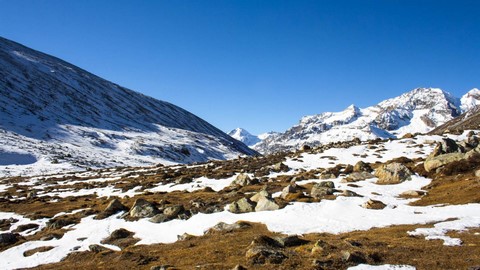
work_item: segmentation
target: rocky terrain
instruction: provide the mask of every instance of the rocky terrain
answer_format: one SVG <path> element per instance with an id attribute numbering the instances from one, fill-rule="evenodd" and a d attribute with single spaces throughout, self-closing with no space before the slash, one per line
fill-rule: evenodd
<path id="1" fill-rule="evenodd" d="M 257 153 L 198 117 L 170 103 L 154 99 L 107 81 L 62 60 L 31 49 L 0 37 L 0 176 L 15 175 L 25 175 L 121 166 L 145 166 L 159 163 L 166 164 L 189 163 L 214 159 L 230 159 L 242 155 L 251 155 Z"/>
<path id="2" fill-rule="evenodd" d="M 270 155 L 183 165 L 144 167 L 125 167 L 29 177 L 13 177 L 0 179 L 0 256 L 3 269 L 29 268 L 42 269 L 100 268 L 113 269 L 374 269 L 374 265 L 387 269 L 477 269 L 480 265 L 480 194 L 480 150 L 478 133 L 465 131 L 461 134 L 433 135 L 408 135 L 400 139 L 354 140 Z"/>

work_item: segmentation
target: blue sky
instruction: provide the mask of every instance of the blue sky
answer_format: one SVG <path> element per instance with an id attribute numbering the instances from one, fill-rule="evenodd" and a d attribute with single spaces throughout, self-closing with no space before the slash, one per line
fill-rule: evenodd
<path id="1" fill-rule="evenodd" d="M 480 1 L 406 0 L 259 1 L 255 0 L 196 1 L 54 0 L 0 0 L 0 35 L 30 47 L 56 56 L 109 80 L 158 99 L 165 100 L 189 110 L 225 131 L 241 126 L 255 134 L 272 130 L 282 131 L 297 123 L 302 116 L 329 111 L 339 111 L 353 103 L 360 107 L 373 105 L 384 99 L 396 96 L 417 87 L 438 87 L 460 96 L 472 88 L 480 86 Z"/>

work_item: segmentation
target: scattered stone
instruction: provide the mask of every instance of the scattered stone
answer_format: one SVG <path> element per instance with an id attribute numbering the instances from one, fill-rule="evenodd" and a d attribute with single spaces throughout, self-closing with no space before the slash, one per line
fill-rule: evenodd
<path id="1" fill-rule="evenodd" d="M 341 196 L 350 197 L 363 197 L 363 196 L 355 192 L 348 190 L 344 190 L 341 195 Z"/>
<path id="2" fill-rule="evenodd" d="M 33 199 L 37 197 L 37 192 L 35 190 L 31 190 L 33 191 L 28 192 L 26 198 L 29 199 Z"/>
<path id="3" fill-rule="evenodd" d="M 427 172 L 429 172 L 441 167 L 447 164 L 455 161 L 459 161 L 465 159 L 465 154 L 461 153 L 449 153 L 447 154 L 443 154 L 435 156 L 429 156 L 424 163 L 424 167 Z"/>
<path id="4" fill-rule="evenodd" d="M 270 193 L 264 189 L 263 189 L 250 198 L 251 201 L 259 203 L 258 202 L 258 201 L 264 198 L 269 199 L 272 197 Z"/>
<path id="5" fill-rule="evenodd" d="M 329 244 L 323 240 L 318 240 L 314 245 L 311 251 L 312 254 L 319 254 L 324 253 L 324 252 L 329 250 L 332 249 L 332 245 Z"/>
<path id="6" fill-rule="evenodd" d="M 252 242 L 248 248 L 246 252 L 246 258 L 249 263 L 254 264 L 263 264 L 267 263 L 274 264 L 279 264 L 283 262 L 287 258 L 284 253 L 280 250 L 280 246 L 278 242 L 271 238 L 266 236 L 257 236 Z"/>
<path id="7" fill-rule="evenodd" d="M 360 172 L 354 172 L 350 174 L 345 178 L 341 181 L 344 182 L 355 182 L 362 181 L 368 179 L 374 178 L 375 176 L 368 172 L 364 171 Z"/>
<path id="8" fill-rule="evenodd" d="M 373 171 L 370 165 L 362 161 L 359 161 L 354 165 L 353 172 L 371 172 Z"/>
<path id="9" fill-rule="evenodd" d="M 128 208 L 121 203 L 118 199 L 113 199 L 108 205 L 103 212 L 100 213 L 94 218 L 99 219 L 103 219 L 119 212 L 126 211 L 128 211 Z"/>
<path id="10" fill-rule="evenodd" d="M 246 186 L 255 184 L 259 183 L 257 179 L 253 179 L 253 180 L 246 174 L 242 174 L 239 174 L 236 178 L 231 184 L 231 186 Z"/>
<path id="11" fill-rule="evenodd" d="M 331 173 L 322 173 L 319 178 L 319 179 L 324 180 L 331 179 L 335 179 L 337 176 L 335 174 Z"/>
<path id="12" fill-rule="evenodd" d="M 162 265 L 158 266 L 153 266 L 149 269 L 152 270 L 167 270 L 173 268 L 173 266 L 171 265 Z"/>
<path id="13" fill-rule="evenodd" d="M 9 246 L 7 245 L 15 244 L 18 240 L 19 242 L 18 236 L 17 234 L 9 233 L 3 233 L 1 234 L 0 235 L 0 247 Z"/>
<path id="14" fill-rule="evenodd" d="M 286 172 L 290 170 L 290 168 L 288 166 L 281 162 L 277 163 L 272 166 L 272 170 L 275 172 Z"/>
<path id="15" fill-rule="evenodd" d="M 196 236 L 186 233 L 185 233 L 181 235 L 177 235 L 177 240 L 180 241 L 184 241 L 189 240 L 195 237 Z"/>
<path id="16" fill-rule="evenodd" d="M 368 262 L 367 261 L 365 256 L 363 253 L 356 251 L 351 252 L 347 251 L 341 251 L 341 257 L 343 261 L 348 262 L 359 264 Z"/>
<path id="17" fill-rule="evenodd" d="M 18 226 L 15 230 L 14 230 L 11 232 L 17 233 L 22 232 L 33 229 L 36 229 L 40 226 L 37 224 L 32 223 L 30 224 L 26 224 Z"/>
<path id="18" fill-rule="evenodd" d="M 134 233 L 123 228 L 121 228 L 112 232 L 110 236 L 104 240 L 107 242 L 110 242 L 116 240 L 126 238 L 132 236 L 133 236 Z"/>
<path id="19" fill-rule="evenodd" d="M 402 193 L 401 192 L 401 196 L 410 197 L 417 197 L 422 196 L 426 194 L 427 193 L 423 191 L 413 190 L 410 190 L 406 191 Z"/>
<path id="20" fill-rule="evenodd" d="M 304 151 L 303 152 L 311 150 L 311 147 L 308 145 L 305 144 L 301 146 L 300 151 Z"/>
<path id="21" fill-rule="evenodd" d="M 334 192 L 332 185 L 334 186 L 333 182 L 329 181 L 325 181 L 327 182 L 323 182 L 314 184 L 312 188 L 310 193 L 311 197 L 317 198 L 321 198 L 327 195 L 332 195 Z"/>
<path id="22" fill-rule="evenodd" d="M 194 180 L 192 178 L 186 177 L 181 177 L 174 182 L 177 184 L 185 184 L 190 183 Z"/>
<path id="23" fill-rule="evenodd" d="M 395 162 L 387 164 L 380 167 L 375 171 L 375 175 L 378 179 L 377 184 L 397 184 L 411 179 L 412 172 L 404 165 L 400 163 Z"/>
<path id="24" fill-rule="evenodd" d="M 205 232 L 207 234 L 215 232 L 224 232 L 228 233 L 237 230 L 251 227 L 251 224 L 242 221 L 238 221 L 232 224 L 228 224 L 224 222 L 221 222 L 217 224 L 213 227 L 209 229 Z"/>
<path id="25" fill-rule="evenodd" d="M 380 210 L 385 208 L 386 206 L 383 202 L 376 200 L 374 200 L 370 199 L 362 205 L 363 208 L 376 210 Z"/>
<path id="26" fill-rule="evenodd" d="M 292 236 L 277 237 L 273 238 L 283 247 L 290 247 L 303 245 L 307 243 L 308 243 L 308 241 L 300 238 L 296 235 L 290 235 Z"/>
<path id="27" fill-rule="evenodd" d="M 166 215 L 165 216 L 162 212 L 161 214 L 157 214 L 148 220 L 151 222 L 154 223 L 161 223 L 165 222 L 169 220 Z"/>
<path id="28" fill-rule="evenodd" d="M 59 219 L 53 219 L 48 222 L 47 223 L 47 228 L 50 229 L 59 229 L 69 225 L 77 223 L 74 220 L 70 219 L 61 218 Z"/>
<path id="29" fill-rule="evenodd" d="M 281 194 L 280 197 L 284 199 L 286 199 L 287 198 L 289 194 L 296 193 L 297 191 L 297 185 L 293 183 L 288 185 L 283 189 Z"/>
<path id="30" fill-rule="evenodd" d="M 91 244 L 90 246 L 89 244 L 89 249 L 91 252 L 98 253 L 105 251 L 110 251 L 112 250 L 101 245 L 95 244 Z"/>
<path id="31" fill-rule="evenodd" d="M 256 213 L 257 212 L 264 211 L 270 211 L 277 210 L 280 208 L 278 204 L 276 204 L 274 200 L 263 197 L 258 202 L 255 208 Z"/>
<path id="32" fill-rule="evenodd" d="M 149 202 L 144 199 L 137 199 L 132 207 L 129 212 L 130 217 L 139 218 L 152 217 L 160 213 L 160 212 L 155 205 Z"/>
<path id="33" fill-rule="evenodd" d="M 233 213 L 242 213 L 253 212 L 255 206 L 253 202 L 246 198 L 243 198 L 239 200 L 230 204 L 227 210 Z"/>
<path id="34" fill-rule="evenodd" d="M 247 268 L 246 268 L 241 265 L 237 265 L 231 270 L 247 270 Z"/>
<path id="35" fill-rule="evenodd" d="M 185 211 L 185 209 L 183 205 L 173 205 L 175 206 L 170 206 L 165 208 L 163 212 L 167 219 L 174 219 L 181 213 Z"/>
<path id="36" fill-rule="evenodd" d="M 403 138 L 401 139 L 407 139 L 412 138 L 415 136 L 411 133 L 407 133 L 401 137 Z"/>

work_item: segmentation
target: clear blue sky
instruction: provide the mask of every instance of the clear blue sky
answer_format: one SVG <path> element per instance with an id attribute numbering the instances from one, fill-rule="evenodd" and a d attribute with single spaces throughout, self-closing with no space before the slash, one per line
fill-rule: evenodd
<path id="1" fill-rule="evenodd" d="M 373 105 L 384 99 L 396 96 L 417 87 L 438 87 L 459 96 L 474 87 L 480 87 L 480 1 L 406 0 L 309 1 L 253 0 L 196 1 L 52 0 L 0 0 L 0 35 L 41 51 L 54 55 L 102 77 L 129 88 L 178 105 L 196 114 L 225 131 L 238 127 L 243 127 L 255 134 L 272 130 L 283 131 L 297 122 L 302 116 L 329 111 L 339 111 L 353 103 L 361 107 Z"/>

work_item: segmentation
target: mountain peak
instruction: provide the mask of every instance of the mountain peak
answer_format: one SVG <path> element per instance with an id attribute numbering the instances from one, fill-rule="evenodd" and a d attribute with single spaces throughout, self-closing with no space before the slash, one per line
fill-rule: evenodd
<path id="1" fill-rule="evenodd" d="M 476 88 L 473 88 L 464 95 L 462 96 L 461 101 L 461 110 L 465 112 L 480 107 L 480 90 Z"/>
<path id="2" fill-rule="evenodd" d="M 244 144 L 248 146 L 252 146 L 261 141 L 261 139 L 257 136 L 255 136 L 250 133 L 246 130 L 242 128 L 236 128 L 228 133 L 228 135 L 229 135 L 233 138 L 244 143 Z"/>

